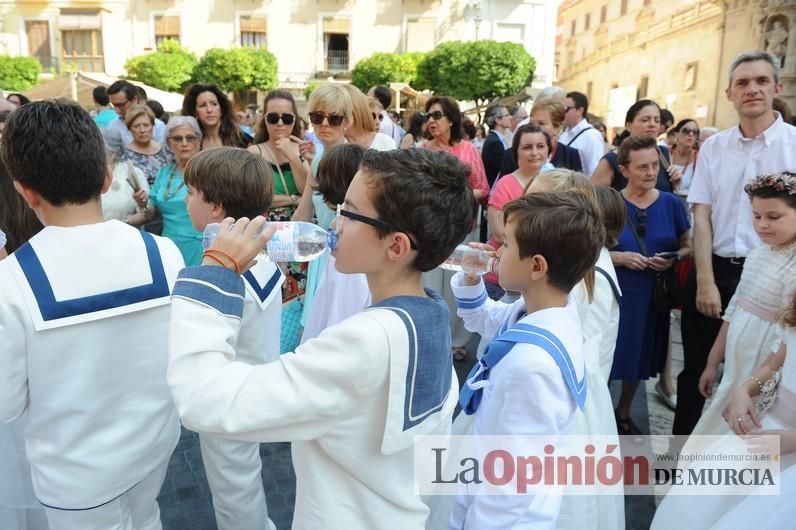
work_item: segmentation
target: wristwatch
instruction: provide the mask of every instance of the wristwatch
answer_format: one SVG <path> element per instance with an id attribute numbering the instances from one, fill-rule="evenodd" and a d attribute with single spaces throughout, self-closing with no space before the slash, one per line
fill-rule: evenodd
<path id="1" fill-rule="evenodd" d="M 300 196 L 292 194 L 290 196 L 292 202 L 297 203 L 299 202 Z"/>

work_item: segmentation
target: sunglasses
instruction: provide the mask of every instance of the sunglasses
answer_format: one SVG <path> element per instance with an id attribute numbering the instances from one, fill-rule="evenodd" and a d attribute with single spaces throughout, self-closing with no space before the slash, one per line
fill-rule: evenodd
<path id="1" fill-rule="evenodd" d="M 435 111 L 427 114 L 427 117 L 435 120 L 435 121 L 439 120 L 445 116 L 444 112 L 440 111 Z"/>
<path id="2" fill-rule="evenodd" d="M 637 226 L 639 236 L 642 238 L 646 236 L 647 226 L 647 209 L 637 209 L 638 227 Z"/>
<path id="3" fill-rule="evenodd" d="M 196 136 L 192 135 L 183 136 L 177 135 L 175 136 L 170 136 L 168 139 L 173 142 L 178 144 L 182 144 L 184 142 L 191 144 L 195 143 L 200 139 Z"/>
<path id="4" fill-rule="evenodd" d="M 683 128 L 679 131 L 681 134 L 688 135 L 696 135 L 700 134 L 698 129 L 687 128 Z"/>
<path id="5" fill-rule="evenodd" d="M 295 117 L 293 114 L 287 113 L 280 114 L 275 112 L 271 112 L 266 114 L 265 118 L 268 123 L 274 125 L 278 123 L 281 118 L 284 125 L 291 125 L 294 123 Z"/>
<path id="6" fill-rule="evenodd" d="M 382 114 L 378 114 L 374 112 L 372 112 L 372 115 L 374 120 L 383 121 L 384 116 Z"/>
<path id="7" fill-rule="evenodd" d="M 358 214 L 343 209 L 341 204 L 338 204 L 336 209 L 337 219 L 335 226 L 336 230 L 338 233 L 342 232 L 342 218 L 346 218 L 363 223 L 378 229 L 389 232 L 401 232 L 396 227 L 385 221 Z M 410 242 L 410 248 L 414 250 L 418 249 L 417 245 L 411 237 L 407 236 Z"/>
<path id="8" fill-rule="evenodd" d="M 309 113 L 310 122 L 314 125 L 321 125 L 325 119 L 330 127 L 338 127 L 343 123 L 344 117 L 343 115 L 331 114 L 327 114 L 323 112 L 318 111 L 314 111 Z"/>

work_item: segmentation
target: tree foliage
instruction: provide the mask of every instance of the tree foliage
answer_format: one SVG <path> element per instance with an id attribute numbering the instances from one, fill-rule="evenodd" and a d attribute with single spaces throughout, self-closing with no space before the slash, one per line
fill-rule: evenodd
<path id="1" fill-rule="evenodd" d="M 158 47 L 158 51 L 132 58 L 126 62 L 125 67 L 130 78 L 162 90 L 180 92 L 191 83 L 198 61 L 196 55 L 192 53 L 172 39 L 166 39 Z"/>
<path id="2" fill-rule="evenodd" d="M 474 101 L 479 105 L 495 98 L 517 93 L 532 81 L 535 67 L 535 61 L 520 44 L 487 40 L 465 42 L 457 41 L 443 43 L 427 54 L 417 67 L 417 89 L 429 89 L 436 93 L 450 96 L 460 100 Z"/>
<path id="3" fill-rule="evenodd" d="M 388 86 L 390 82 L 402 82 L 414 86 L 417 76 L 417 65 L 426 54 L 419 52 L 405 53 L 399 54 L 379 52 L 359 61 L 352 72 L 352 83 L 365 93 L 375 85 Z"/>
<path id="4" fill-rule="evenodd" d="M 0 55 L 0 89 L 8 91 L 24 91 L 38 84 L 41 67 L 40 63 L 35 58 L 29 57 L 14 57 L 6 55 Z"/>
<path id="5" fill-rule="evenodd" d="M 214 48 L 207 51 L 197 65 L 194 77 L 199 82 L 217 84 L 223 91 L 234 92 L 242 92 L 253 88 L 265 91 L 274 89 L 278 86 L 277 61 L 273 54 L 263 49 L 247 48 L 240 48 L 228 49 Z"/>

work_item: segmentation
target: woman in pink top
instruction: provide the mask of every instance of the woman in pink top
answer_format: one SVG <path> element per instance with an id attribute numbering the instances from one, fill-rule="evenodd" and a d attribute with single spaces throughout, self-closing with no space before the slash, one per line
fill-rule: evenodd
<path id="1" fill-rule="evenodd" d="M 549 158 L 552 147 L 551 137 L 540 127 L 529 123 L 518 128 L 515 132 L 511 148 L 512 154 L 519 168 L 512 173 L 502 176 L 496 183 L 488 202 L 487 217 L 492 236 L 489 244 L 497 249 L 502 245 L 505 227 L 503 220 L 503 208 L 505 204 L 523 195 L 524 191 L 543 169 Z M 485 276 L 485 282 L 489 284 L 498 285 L 498 275 L 490 273 Z"/>

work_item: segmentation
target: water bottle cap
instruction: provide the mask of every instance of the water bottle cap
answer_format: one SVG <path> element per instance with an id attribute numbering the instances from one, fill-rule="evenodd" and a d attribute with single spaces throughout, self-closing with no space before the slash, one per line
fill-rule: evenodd
<path id="1" fill-rule="evenodd" d="M 327 231 L 327 246 L 330 252 L 335 250 L 338 238 L 337 232 L 332 228 Z"/>

